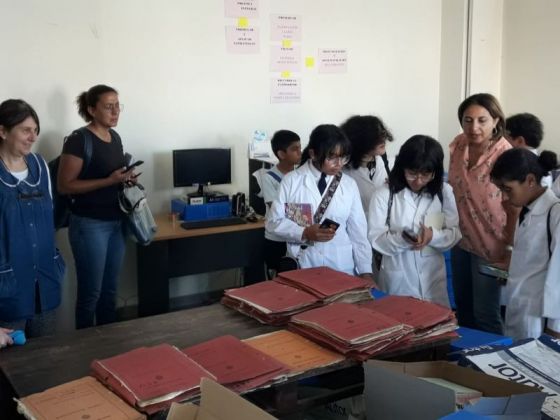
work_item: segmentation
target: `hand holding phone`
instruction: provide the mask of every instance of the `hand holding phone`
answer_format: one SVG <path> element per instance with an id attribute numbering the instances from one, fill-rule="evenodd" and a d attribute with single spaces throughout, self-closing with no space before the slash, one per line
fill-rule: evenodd
<path id="1" fill-rule="evenodd" d="M 409 242 L 415 244 L 418 242 L 418 236 L 413 230 L 409 229 L 404 229 L 402 232 L 402 237 Z"/>
<path id="2" fill-rule="evenodd" d="M 337 230 L 340 225 L 340 224 L 330 219 L 327 218 L 326 217 L 320 225 L 320 229 L 329 229 L 329 228 L 335 231 Z"/>
<path id="3" fill-rule="evenodd" d="M 144 163 L 144 161 L 140 160 L 139 160 L 135 162 L 126 166 L 123 172 L 127 172 L 136 167 Z"/>

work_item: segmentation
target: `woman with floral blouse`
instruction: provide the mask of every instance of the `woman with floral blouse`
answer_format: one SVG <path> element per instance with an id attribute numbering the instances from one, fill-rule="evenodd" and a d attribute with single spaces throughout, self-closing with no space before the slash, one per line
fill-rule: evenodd
<path id="1" fill-rule="evenodd" d="M 512 240 L 518 213 L 508 202 L 503 202 L 501 192 L 490 180 L 490 173 L 495 162 L 500 155 L 512 147 L 504 137 L 505 121 L 504 114 L 496 98 L 486 92 L 470 96 L 461 103 L 458 110 L 458 116 L 463 132 L 456 137 L 450 145 L 449 183 L 452 185 L 457 204 L 462 241 L 452 250 L 452 273 L 458 320 L 460 325 L 498 334 L 502 333 L 503 326 L 500 311 L 500 284 L 495 277 L 485 275 L 479 272 L 480 265 L 488 264 L 507 269 Z"/>

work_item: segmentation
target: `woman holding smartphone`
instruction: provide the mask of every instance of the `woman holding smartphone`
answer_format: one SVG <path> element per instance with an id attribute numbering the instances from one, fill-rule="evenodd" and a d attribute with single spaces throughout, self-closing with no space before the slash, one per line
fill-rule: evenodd
<path id="1" fill-rule="evenodd" d="M 416 135 L 407 140 L 401 148 L 396 158 L 394 166 L 389 175 L 389 183 L 376 190 L 369 206 L 368 225 L 368 237 L 374 249 L 383 255 L 379 278 L 381 289 L 391 294 L 416 297 L 450 307 L 446 284 L 446 273 L 443 253 L 456 244 L 461 238 L 458 215 L 452 188 L 443 182 L 443 151 L 441 145 L 430 136 Z"/>
<path id="2" fill-rule="evenodd" d="M 114 88 L 103 85 L 96 85 L 77 97 L 78 113 L 89 125 L 72 133 L 65 142 L 60 161 L 58 176 L 58 189 L 61 194 L 71 195 L 72 199 L 69 238 L 75 262 L 77 276 L 76 329 L 109 323 L 115 321 L 117 287 L 125 250 L 124 213 L 120 210 L 118 202 L 118 192 L 122 183 L 134 181 L 136 177 L 132 168 L 127 168 L 120 136 L 112 129 L 117 125 L 122 107 L 119 101 L 118 93 Z"/>

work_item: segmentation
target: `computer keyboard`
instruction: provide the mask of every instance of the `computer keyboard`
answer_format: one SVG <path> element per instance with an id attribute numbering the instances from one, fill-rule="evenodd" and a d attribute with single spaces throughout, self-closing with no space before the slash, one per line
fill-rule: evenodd
<path id="1" fill-rule="evenodd" d="M 196 229 L 214 227 L 234 225 L 244 224 L 248 222 L 243 218 L 235 216 L 230 217 L 217 219 L 211 219 L 195 221 L 187 221 L 182 223 L 181 227 L 185 229 Z"/>

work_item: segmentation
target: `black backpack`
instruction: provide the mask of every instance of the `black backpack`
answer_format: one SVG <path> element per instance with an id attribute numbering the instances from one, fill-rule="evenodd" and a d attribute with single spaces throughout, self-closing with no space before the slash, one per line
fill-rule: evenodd
<path id="1" fill-rule="evenodd" d="M 54 226 L 56 230 L 64 227 L 68 227 L 71 212 L 70 209 L 72 199 L 69 195 L 59 194 L 57 187 L 57 178 L 60 159 L 60 155 L 58 157 L 48 163 L 52 188 L 53 213 L 54 221 Z M 86 127 L 82 127 L 74 131 L 73 131 L 71 135 L 81 133 L 84 138 L 84 156 L 82 168 L 79 177 L 82 177 L 85 173 L 91 161 L 92 155 L 92 133 Z M 68 137 L 65 137 L 64 141 L 65 143 Z"/>

